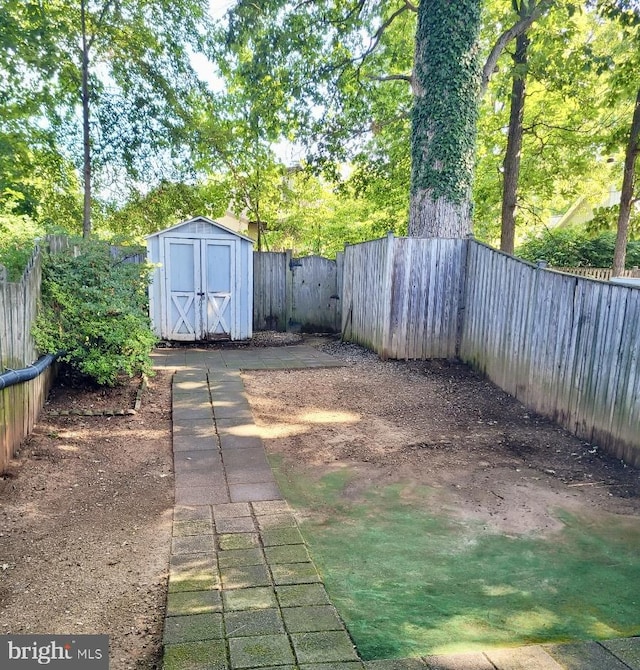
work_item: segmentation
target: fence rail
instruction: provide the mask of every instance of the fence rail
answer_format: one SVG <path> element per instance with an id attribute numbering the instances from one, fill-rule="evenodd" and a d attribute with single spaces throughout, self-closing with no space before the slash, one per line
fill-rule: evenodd
<path id="1" fill-rule="evenodd" d="M 577 267 L 550 267 L 550 269 L 558 272 L 607 281 L 611 279 L 613 272 L 611 268 Z M 640 278 L 640 269 L 636 268 L 625 270 L 618 276 L 633 278 Z"/>

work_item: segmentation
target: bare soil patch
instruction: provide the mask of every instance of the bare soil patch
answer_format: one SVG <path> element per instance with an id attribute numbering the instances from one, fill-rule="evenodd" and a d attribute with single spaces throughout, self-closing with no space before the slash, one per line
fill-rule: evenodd
<path id="1" fill-rule="evenodd" d="M 171 446 L 170 376 L 161 372 L 149 382 L 139 413 L 127 416 L 51 416 L 46 409 L 78 411 L 133 407 L 140 379 L 112 389 L 77 388 L 62 376 L 36 429 L 0 481 L 0 632 L 19 634 L 109 634 L 112 669 L 149 669 L 159 667 L 173 501 Z"/>
<path id="2" fill-rule="evenodd" d="M 344 360 L 347 367 L 334 369 L 247 373 L 244 377 L 257 423 L 261 425 L 268 449 L 299 465 L 323 466 L 328 471 L 346 463 L 361 474 L 348 487 L 347 494 L 359 495 L 359 488 L 402 481 L 438 488 L 441 509 L 463 516 L 480 519 L 498 532 L 515 533 L 556 531 L 560 523 L 553 512 L 559 507 L 576 511 L 604 511 L 617 514 L 640 514 L 640 473 L 532 412 L 464 364 L 444 361 L 408 362 L 382 362 L 373 354 L 357 346 L 310 341 Z"/>

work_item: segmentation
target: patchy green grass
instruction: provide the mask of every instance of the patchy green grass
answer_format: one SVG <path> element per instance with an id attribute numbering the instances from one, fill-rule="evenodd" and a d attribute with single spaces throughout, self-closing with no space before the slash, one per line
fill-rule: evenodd
<path id="1" fill-rule="evenodd" d="M 348 486 L 355 474 L 346 467 L 328 473 L 318 470 L 292 471 L 290 465 L 278 458 L 271 459 L 286 499 L 305 517 L 301 527 L 331 597 L 347 625 L 364 659 L 397 658 L 530 643 L 629 636 L 640 634 L 640 521 L 613 517 L 595 523 L 557 510 L 565 528 L 551 536 L 507 536 L 486 530 L 482 525 L 429 513 L 429 501 L 434 492 L 425 488 L 416 490 L 397 485 L 366 490 L 354 497 Z"/>

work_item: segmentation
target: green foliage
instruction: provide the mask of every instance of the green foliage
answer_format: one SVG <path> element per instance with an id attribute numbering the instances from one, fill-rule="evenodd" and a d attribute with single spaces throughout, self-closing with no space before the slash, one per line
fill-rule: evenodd
<path id="1" fill-rule="evenodd" d="M 44 233 L 44 229 L 26 215 L 4 214 L 0 213 L 0 264 L 6 267 L 8 281 L 19 281 L 25 269 L 27 263 L 31 257 L 35 248 L 35 240 Z"/>
<path id="2" fill-rule="evenodd" d="M 566 228 L 564 229 L 546 230 L 540 234 L 529 236 L 515 251 L 516 256 L 532 262 L 539 260 L 546 260 L 551 266 L 562 267 L 592 267 L 607 268 L 612 266 L 615 243 L 615 233 L 611 232 L 602 233 L 595 237 L 590 236 L 584 229 Z M 626 263 L 628 268 L 640 266 L 640 241 L 629 242 L 627 253 Z"/>
<path id="3" fill-rule="evenodd" d="M 600 207 L 595 210 L 593 219 L 585 224 L 586 231 L 592 235 L 608 231 L 615 231 L 617 225 L 620 206 L 616 205 L 611 207 Z M 631 240 L 640 237 L 640 211 L 636 208 L 632 208 L 629 224 L 629 232 Z"/>
<path id="4" fill-rule="evenodd" d="M 43 271 L 42 306 L 32 333 L 39 350 L 45 353 L 65 352 L 62 360 L 68 362 L 75 370 L 102 385 L 114 385 L 121 373 L 129 375 L 151 372 L 150 352 L 156 341 L 146 310 L 147 290 L 150 268 L 147 264 L 126 263 L 124 251 L 113 248 L 105 241 L 89 241 L 47 258 Z"/>
<path id="5" fill-rule="evenodd" d="M 142 242 L 143 237 L 196 216 L 205 216 L 214 218 L 223 214 L 230 201 L 231 189 L 227 179 L 221 178 L 210 178 L 205 182 L 191 183 L 163 181 L 146 194 L 134 193 L 125 205 L 118 208 L 110 207 L 96 221 L 97 232 L 108 231 L 117 231 L 119 236 L 128 242 L 138 243 Z"/>

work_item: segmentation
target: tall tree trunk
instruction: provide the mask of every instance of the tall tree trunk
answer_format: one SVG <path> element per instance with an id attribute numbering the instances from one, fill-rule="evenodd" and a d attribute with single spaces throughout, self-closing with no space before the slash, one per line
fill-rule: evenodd
<path id="1" fill-rule="evenodd" d="M 412 115 L 412 167 L 409 221 L 409 235 L 416 237 L 465 237 L 471 233 L 471 192 L 475 155 L 475 143 L 481 70 L 478 58 L 478 41 L 482 0 L 422 0 L 419 5 L 414 74 L 413 78 L 414 100 Z"/>
<path id="2" fill-rule="evenodd" d="M 640 88 L 637 94 L 629 138 L 626 149 L 623 179 L 617 228 L 617 232 L 613 263 L 613 276 L 620 276 L 625 268 L 626 251 L 629 234 L 629 223 L 632 205 L 634 200 L 635 170 L 636 160 L 640 151 Z"/>
<path id="3" fill-rule="evenodd" d="M 518 183 L 519 179 L 523 130 L 523 119 L 526 90 L 526 77 L 527 55 L 529 41 L 526 32 L 516 37 L 516 48 L 514 56 L 514 72 L 512 86 L 510 116 L 507 144 L 503 166 L 504 170 L 501 225 L 501 236 L 500 249 L 510 254 L 514 252 Z M 526 5 L 522 2 L 520 10 L 522 14 Z"/>
<path id="4" fill-rule="evenodd" d="M 83 237 L 88 238 L 91 233 L 91 146 L 89 112 L 89 48 L 87 36 L 86 13 L 86 0 L 81 0 L 81 20 L 82 42 L 81 67 L 82 107 L 83 150 L 83 176 L 84 192 L 83 215 Z"/>

